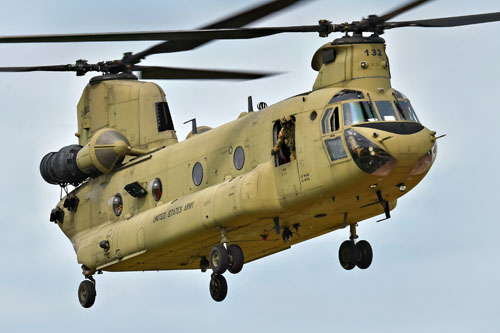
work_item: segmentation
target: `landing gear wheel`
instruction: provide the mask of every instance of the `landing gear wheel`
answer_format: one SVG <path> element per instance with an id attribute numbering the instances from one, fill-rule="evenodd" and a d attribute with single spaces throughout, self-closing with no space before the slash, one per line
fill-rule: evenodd
<path id="1" fill-rule="evenodd" d="M 222 244 L 220 244 L 213 247 L 210 253 L 210 265 L 213 271 L 213 273 L 218 274 L 223 274 L 227 269 L 229 265 L 229 259 L 228 252 Z"/>
<path id="2" fill-rule="evenodd" d="M 356 246 L 354 242 L 349 240 L 345 240 L 341 245 L 339 249 L 339 260 L 342 267 L 347 270 L 350 270 L 354 268 L 358 262 L 358 252 Z"/>
<path id="3" fill-rule="evenodd" d="M 244 262 L 244 257 L 242 249 L 237 245 L 233 244 L 228 247 L 227 251 L 229 256 L 229 260 L 228 271 L 233 274 L 239 273 L 242 269 Z"/>
<path id="4" fill-rule="evenodd" d="M 228 288 L 226 279 L 221 275 L 219 274 L 212 274 L 212 279 L 211 277 L 209 288 L 211 297 L 216 301 L 219 302 L 223 301 L 226 297 Z"/>
<path id="5" fill-rule="evenodd" d="M 85 308 L 89 308 L 94 304 L 96 295 L 95 285 L 91 281 L 85 280 L 83 281 L 82 281 L 78 289 L 78 298 L 81 305 Z"/>
<path id="6" fill-rule="evenodd" d="M 368 268 L 371 264 L 373 258 L 373 254 L 371 246 L 368 241 L 362 240 L 356 244 L 356 248 L 359 256 L 357 264 L 358 268 L 363 269 L 364 269 Z"/>

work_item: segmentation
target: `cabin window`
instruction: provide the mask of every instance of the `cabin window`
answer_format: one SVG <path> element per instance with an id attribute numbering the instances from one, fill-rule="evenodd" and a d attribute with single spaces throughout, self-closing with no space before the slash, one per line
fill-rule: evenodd
<path id="1" fill-rule="evenodd" d="M 379 118 L 374 109 L 370 103 L 366 101 L 360 102 L 351 102 L 343 104 L 344 125 L 347 126 L 354 124 L 363 122 L 367 122 L 378 121 Z"/>
<path id="2" fill-rule="evenodd" d="M 314 112 L 311 112 L 310 116 L 310 120 L 313 121 L 315 120 L 317 116 L 317 112 L 316 111 L 312 111 Z"/>
<path id="3" fill-rule="evenodd" d="M 151 184 L 151 192 L 155 201 L 159 201 L 161 199 L 162 195 L 162 184 L 160 179 L 158 178 L 157 178 L 153 180 Z"/>
<path id="4" fill-rule="evenodd" d="M 245 156 L 244 149 L 240 146 L 238 146 L 235 150 L 233 155 L 233 159 L 234 165 L 237 170 L 241 170 L 243 168 L 245 160 Z"/>
<path id="5" fill-rule="evenodd" d="M 171 116 L 167 102 L 159 102 L 155 104 L 155 105 L 157 124 L 158 132 L 161 132 L 169 130 L 174 130 L 173 122 Z"/>
<path id="6" fill-rule="evenodd" d="M 118 193 L 114 195 L 114 196 L 112 199 L 112 205 L 113 211 L 116 216 L 120 216 L 123 210 L 123 201 L 121 195 Z"/>
<path id="7" fill-rule="evenodd" d="M 193 183 L 197 186 L 198 186 L 202 183 L 203 177 L 203 168 L 200 162 L 197 162 L 194 166 L 192 171 L 192 175 Z"/>
<path id="8" fill-rule="evenodd" d="M 325 141 L 326 147 L 329 154 L 331 160 L 334 161 L 343 158 L 347 157 L 347 155 L 342 142 L 341 137 L 338 137 L 333 139 L 329 139 Z"/>
<path id="9" fill-rule="evenodd" d="M 397 120 L 395 111 L 392 102 L 388 101 L 376 101 L 375 103 L 377 107 L 379 113 L 383 121 L 393 121 Z"/>

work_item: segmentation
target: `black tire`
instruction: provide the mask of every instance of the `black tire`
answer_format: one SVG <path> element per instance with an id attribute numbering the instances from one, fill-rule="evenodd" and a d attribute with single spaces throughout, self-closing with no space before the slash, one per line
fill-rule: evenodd
<path id="1" fill-rule="evenodd" d="M 228 288 L 226 279 L 222 275 L 218 274 L 213 274 L 211 279 L 210 282 L 209 288 L 211 297 L 216 301 L 219 302 L 223 301 L 226 297 Z"/>
<path id="2" fill-rule="evenodd" d="M 371 264 L 373 257 L 372 247 L 371 246 L 369 242 L 364 240 L 360 240 L 356 245 L 357 250 L 358 252 L 358 256 L 359 256 L 357 264 L 358 268 L 363 269 L 367 269 Z"/>
<path id="3" fill-rule="evenodd" d="M 349 240 L 345 240 L 341 245 L 339 249 L 339 260 L 342 267 L 347 270 L 350 270 L 354 268 L 358 262 L 358 255 L 356 246 L 354 242 Z"/>
<path id="4" fill-rule="evenodd" d="M 244 263 L 244 255 L 242 250 L 238 245 L 234 244 L 228 247 L 227 252 L 228 250 L 229 260 L 228 271 L 233 274 L 237 274 L 238 273 L 242 270 Z"/>
<path id="5" fill-rule="evenodd" d="M 80 303 L 82 307 L 87 308 L 89 308 L 94 304 L 96 295 L 95 285 L 90 281 L 86 280 L 85 280 L 80 283 L 80 285 L 78 289 L 78 298 Z"/>
<path id="6" fill-rule="evenodd" d="M 229 258 L 228 253 L 224 246 L 220 244 L 213 247 L 210 253 L 210 265 L 214 274 L 223 274 L 227 269 L 229 265 Z"/>

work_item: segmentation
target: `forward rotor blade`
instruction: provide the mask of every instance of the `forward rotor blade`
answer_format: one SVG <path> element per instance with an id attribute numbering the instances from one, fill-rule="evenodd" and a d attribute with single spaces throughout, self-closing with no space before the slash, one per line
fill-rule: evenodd
<path id="1" fill-rule="evenodd" d="M 132 71 L 139 71 L 141 79 L 214 79 L 225 80 L 223 79 L 240 80 L 247 80 L 256 79 L 272 75 L 276 75 L 277 73 L 242 72 L 236 71 L 227 71 L 204 69 L 175 68 L 171 67 L 144 66 L 133 66 Z"/>
<path id="2" fill-rule="evenodd" d="M 69 67 L 71 66 L 69 65 L 54 65 L 52 66 L 41 66 L 19 67 L 0 67 L 0 72 L 22 72 L 41 71 L 75 71 Z"/>
<path id="3" fill-rule="evenodd" d="M 93 71 L 103 71 L 103 69 L 107 68 L 105 63 L 91 64 L 84 60 L 77 60 L 75 64 L 60 65 L 40 66 L 18 67 L 0 67 L 0 72 L 21 72 L 44 71 L 51 71 L 68 72 L 66 71 L 76 72 L 77 76 L 81 76 L 88 72 Z"/>
<path id="4" fill-rule="evenodd" d="M 490 13 L 482 14 L 451 17 L 431 19 L 422 20 L 418 20 L 398 22 L 386 22 L 384 28 L 385 29 L 390 29 L 395 28 L 412 26 L 413 27 L 451 27 L 468 25 L 500 21 L 500 11 L 495 13 Z"/>
<path id="5" fill-rule="evenodd" d="M 60 35 L 44 35 L 22 36 L 0 36 L 0 43 L 40 43 L 51 42 L 55 43 L 70 42 L 92 42 L 115 41 L 174 40 L 191 41 L 195 40 L 198 42 L 202 40 L 229 39 L 248 39 L 255 38 L 288 32 L 317 32 L 320 28 L 319 24 L 310 26 L 301 26 L 249 28 L 227 29 L 184 30 L 145 32 L 110 33 L 98 34 L 82 34 Z"/>
<path id="6" fill-rule="evenodd" d="M 394 10 L 379 17 L 377 18 L 382 22 L 384 22 L 391 19 L 396 16 L 401 14 L 414 8 L 432 0 L 414 0 Z"/>
<path id="7" fill-rule="evenodd" d="M 275 0 L 250 9 L 217 22 L 201 27 L 200 30 L 209 29 L 218 29 L 239 28 L 256 21 L 278 11 L 282 10 L 295 4 L 306 0 Z M 136 63 L 147 56 L 154 54 L 167 53 L 190 50 L 200 46 L 212 40 L 213 39 L 202 39 L 204 40 L 184 41 L 169 41 L 158 44 L 132 56 L 131 63 Z"/>

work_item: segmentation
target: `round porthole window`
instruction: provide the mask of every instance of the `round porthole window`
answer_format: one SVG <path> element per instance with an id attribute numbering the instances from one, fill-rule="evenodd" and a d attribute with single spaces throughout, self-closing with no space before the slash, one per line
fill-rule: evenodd
<path id="1" fill-rule="evenodd" d="M 112 202 L 112 206 L 114 213 L 116 216 L 120 216 L 123 210 L 123 201 L 121 195 L 118 193 L 113 197 Z"/>
<path id="2" fill-rule="evenodd" d="M 157 179 L 154 179 L 151 185 L 151 192 L 155 201 L 159 201 L 161 199 L 162 195 L 162 184 L 159 178 L 155 178 Z"/>
<path id="3" fill-rule="evenodd" d="M 192 178 L 195 185 L 198 186 L 202 183 L 203 177 L 203 168 L 200 162 L 197 162 L 194 166 L 192 172 Z"/>
<path id="4" fill-rule="evenodd" d="M 243 168 L 245 160 L 245 156 L 244 149 L 240 146 L 239 146 L 235 149 L 233 157 L 234 165 L 237 170 L 241 170 Z"/>
<path id="5" fill-rule="evenodd" d="M 316 111 L 312 111 L 314 112 L 311 112 L 310 116 L 310 120 L 313 121 L 315 120 L 317 116 L 317 112 Z"/>

